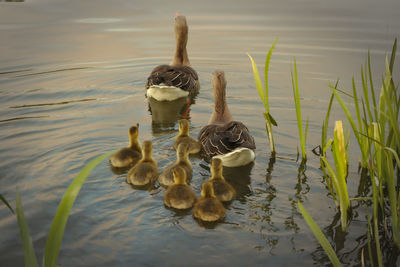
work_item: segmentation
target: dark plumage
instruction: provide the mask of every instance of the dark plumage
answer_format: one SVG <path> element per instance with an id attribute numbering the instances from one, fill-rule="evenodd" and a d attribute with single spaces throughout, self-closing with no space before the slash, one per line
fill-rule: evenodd
<path id="1" fill-rule="evenodd" d="M 185 91 L 189 92 L 189 96 L 194 97 L 199 91 L 199 83 L 198 76 L 195 70 L 189 66 L 177 66 L 165 65 L 161 65 L 154 68 L 147 80 L 145 87 L 147 89 L 154 85 L 158 85 L 173 86 L 177 87 Z"/>
<path id="2" fill-rule="evenodd" d="M 208 125 L 202 128 L 199 134 L 198 139 L 202 145 L 206 154 L 211 157 L 218 155 L 222 155 L 231 152 L 237 148 L 242 147 L 248 148 L 253 150 L 256 148 L 254 138 L 250 134 L 248 128 L 242 123 L 238 121 L 231 121 L 224 125 Z"/>

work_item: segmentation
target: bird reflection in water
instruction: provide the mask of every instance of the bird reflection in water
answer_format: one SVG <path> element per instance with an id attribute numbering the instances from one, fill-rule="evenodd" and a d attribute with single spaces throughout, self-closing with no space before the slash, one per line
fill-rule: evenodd
<path id="1" fill-rule="evenodd" d="M 225 179 L 236 191 L 236 195 L 235 199 L 241 202 L 246 202 L 246 197 L 252 194 L 251 187 L 250 189 L 251 178 L 250 180 L 251 171 L 254 165 L 254 161 L 244 166 L 236 167 L 223 167 L 223 175 Z"/>
<path id="2" fill-rule="evenodd" d="M 152 128 L 153 134 L 158 134 L 162 133 L 166 131 L 173 130 L 178 120 L 184 118 L 189 120 L 190 114 L 190 105 L 194 103 L 194 99 L 184 97 L 171 101 L 159 101 L 151 97 L 148 98 L 149 111 L 152 117 Z"/>

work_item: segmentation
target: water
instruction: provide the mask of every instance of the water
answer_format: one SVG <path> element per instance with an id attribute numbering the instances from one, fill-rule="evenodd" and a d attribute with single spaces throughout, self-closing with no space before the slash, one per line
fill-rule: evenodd
<path id="1" fill-rule="evenodd" d="M 175 156 L 172 146 L 177 131 L 176 116 L 160 117 L 181 110 L 158 106 L 149 111 L 149 104 L 144 96 L 144 82 L 154 66 L 170 62 L 174 50 L 173 16 L 177 10 L 187 16 L 190 29 L 188 49 L 190 59 L 200 78 L 201 90 L 191 110 L 191 135 L 196 137 L 209 118 L 213 101 L 211 75 L 215 68 L 226 70 L 228 103 L 235 119 L 244 121 L 255 138 L 257 147 L 255 164 L 242 169 L 226 170 L 225 175 L 238 191 L 237 197 L 228 207 L 225 221 L 210 228 L 198 224 L 189 212 L 176 212 L 165 208 L 162 202 L 163 189 L 148 191 L 134 190 L 125 183 L 126 174 L 113 174 L 107 161 L 100 164 L 87 179 L 72 209 L 66 229 L 58 262 L 63 266 L 188 265 L 231 265 L 304 266 L 329 264 L 329 260 L 306 225 L 297 208 L 297 199 L 301 200 L 308 211 L 333 241 L 341 261 L 348 265 L 360 264 L 360 250 L 366 243 L 366 207 L 359 207 L 355 211 L 347 233 L 341 233 L 333 201 L 328 197 L 319 166 L 319 159 L 309 151 L 320 143 L 320 129 L 330 96 L 329 82 L 334 83 L 339 76 L 341 88 L 350 92 L 351 77 L 356 74 L 356 83 L 360 84 L 360 66 L 370 48 L 376 86 L 380 83 L 385 54 L 390 53 L 394 38 L 400 36 L 399 1 L 346 1 L 324 2 L 311 0 L 270 2 L 260 1 L 233 2 L 227 1 L 175 2 L 149 1 L 142 3 L 123 1 L 61 1 L 34 0 L 18 3 L 0 2 L 0 191 L 15 207 L 15 193 L 18 186 L 38 259 L 42 259 L 47 234 L 62 195 L 81 168 L 97 155 L 127 145 L 129 125 L 140 123 L 140 141 L 151 139 L 154 144 L 154 156 L 162 169 L 173 161 Z M 263 107 L 255 88 L 247 52 L 254 57 L 259 67 L 263 66 L 266 53 L 276 36 L 279 40 L 271 61 L 270 78 L 271 112 L 279 124 L 274 133 L 278 154 L 276 161 L 271 162 L 264 128 Z M 16 219 L 4 205 L 0 205 L 0 266 L 23 266 L 23 252 Z M 309 116 L 308 160 L 304 169 L 296 160 L 298 140 L 297 125 L 291 89 L 290 72 L 294 55 L 298 64 L 302 101 L 303 119 Z M 359 180 L 357 165 L 360 154 L 352 138 L 349 173 L 350 196 L 357 195 Z M 197 194 L 209 174 L 209 165 L 199 157 L 193 157 L 194 177 L 191 185 Z M 344 118 L 336 103 L 331 119 Z M 395 78 L 400 69 L 395 65 Z"/>

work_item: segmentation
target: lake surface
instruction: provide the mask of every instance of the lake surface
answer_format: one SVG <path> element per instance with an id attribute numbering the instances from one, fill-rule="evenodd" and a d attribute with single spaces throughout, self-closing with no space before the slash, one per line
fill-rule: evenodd
<path id="1" fill-rule="evenodd" d="M 380 88 L 386 54 L 390 53 L 394 38 L 400 36 L 400 1 L 319 1 L 315 0 L 255 1 L 145 1 L 64 1 L 33 0 L 22 2 L 0 2 L 0 192 L 15 207 L 16 187 L 20 191 L 26 216 L 39 262 L 42 258 L 47 235 L 62 195 L 83 166 L 100 154 L 125 146 L 128 141 L 128 130 L 131 125 L 140 124 L 140 141 L 153 140 L 154 156 L 161 170 L 175 160 L 175 151 L 171 148 L 178 130 L 179 108 L 151 104 L 145 97 L 144 86 L 147 76 L 156 65 L 169 63 L 174 52 L 173 17 L 177 10 L 187 16 L 189 27 L 188 55 L 200 78 L 201 90 L 191 108 L 191 135 L 196 137 L 209 118 L 213 104 L 211 73 L 216 69 L 224 69 L 227 79 L 227 100 L 235 119 L 245 122 L 255 138 L 257 147 L 255 164 L 242 168 L 225 170 L 225 176 L 237 190 L 237 198 L 227 206 L 227 216 L 224 222 L 206 227 L 193 219 L 191 212 L 177 212 L 165 208 L 162 201 L 164 188 L 148 191 L 135 190 L 125 183 L 126 174 L 113 174 L 107 160 L 101 163 L 87 179 L 71 211 L 64 236 L 58 261 L 62 266 L 126 266 L 131 265 L 164 266 L 206 265 L 219 266 L 294 266 L 329 265 L 329 260 L 305 223 L 297 207 L 297 200 L 301 200 L 308 211 L 328 236 L 343 263 L 350 266 L 359 265 L 361 249 L 366 245 L 366 209 L 363 205 L 355 209 L 347 233 L 341 233 L 335 206 L 326 189 L 319 166 L 319 158 L 311 153 L 311 149 L 320 144 L 321 125 L 328 105 L 330 94 L 329 84 L 340 78 L 339 87 L 349 92 L 353 74 L 360 89 L 360 67 L 370 49 L 376 88 Z M 262 103 L 255 88 L 248 52 L 253 56 L 262 73 L 266 53 L 277 36 L 279 38 L 270 66 L 270 93 L 271 113 L 279 124 L 274 130 L 278 158 L 272 162 L 266 136 Z M 24 266 L 23 251 L 16 218 L 4 205 L 0 205 L 0 266 Z M 308 160 L 304 167 L 297 161 L 298 132 L 290 78 L 294 56 L 297 61 L 303 120 L 309 117 Z M 349 194 L 356 197 L 361 176 L 357 171 L 360 154 L 355 139 L 350 138 Z M 199 196 L 202 183 L 209 177 L 209 164 L 199 157 L 191 157 L 194 170 L 191 186 Z M 335 102 L 330 125 L 337 119 L 345 118 Z M 394 76 L 398 77 L 400 66 L 396 63 Z"/>

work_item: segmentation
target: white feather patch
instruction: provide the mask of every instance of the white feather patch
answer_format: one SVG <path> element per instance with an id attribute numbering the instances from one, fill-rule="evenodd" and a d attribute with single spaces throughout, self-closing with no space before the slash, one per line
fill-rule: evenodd
<path id="1" fill-rule="evenodd" d="M 147 97 L 151 97 L 159 101 L 170 101 L 175 100 L 182 97 L 187 97 L 190 93 L 174 86 L 158 85 L 154 85 L 148 88 L 146 93 Z"/>
<path id="2" fill-rule="evenodd" d="M 246 148 L 241 147 L 243 148 L 238 148 L 233 151 L 226 154 L 214 156 L 213 158 L 217 158 L 221 159 L 223 166 L 230 167 L 237 167 L 246 165 L 255 160 L 255 154 L 253 150 Z"/>

